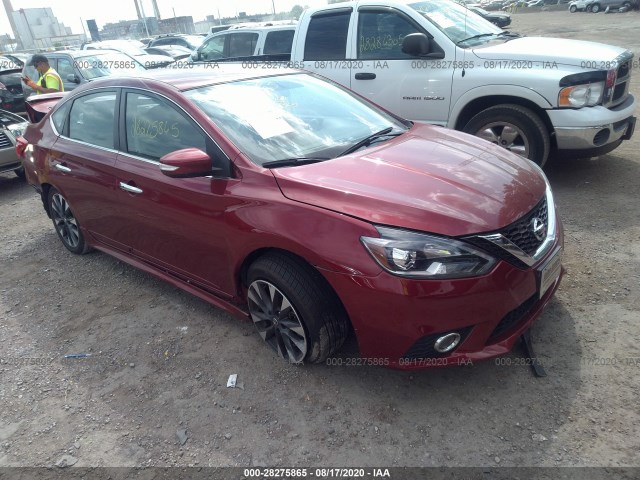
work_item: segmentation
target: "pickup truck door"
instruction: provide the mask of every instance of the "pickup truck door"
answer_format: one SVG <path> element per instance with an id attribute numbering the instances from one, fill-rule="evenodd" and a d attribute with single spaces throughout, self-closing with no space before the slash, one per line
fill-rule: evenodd
<path id="1" fill-rule="evenodd" d="M 334 81 L 346 87 L 351 89 L 351 61 L 347 60 L 347 53 L 352 51 L 351 43 L 350 20 L 353 9 L 349 7 L 338 7 L 317 12 L 298 26 L 298 31 L 306 32 L 303 45 L 302 59 L 299 53 L 292 55 L 292 60 L 298 62 L 302 60 L 300 68 L 317 73 Z"/>
<path id="2" fill-rule="evenodd" d="M 408 14 L 395 8 L 380 6 L 361 6 L 353 16 L 352 23 L 356 25 L 352 30 L 354 36 L 351 42 L 352 51 L 351 86 L 353 90 L 402 117 L 446 126 L 449 114 L 452 80 L 455 61 L 455 46 L 444 43 L 440 45 L 433 39 L 433 35 Z M 431 40 L 433 56 L 438 58 L 414 57 L 402 52 L 402 44 L 404 37 L 413 33 L 425 33 Z"/>

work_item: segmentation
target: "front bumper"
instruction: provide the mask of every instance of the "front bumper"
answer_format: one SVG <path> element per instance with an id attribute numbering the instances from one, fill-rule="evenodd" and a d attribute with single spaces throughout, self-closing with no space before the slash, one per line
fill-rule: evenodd
<path id="1" fill-rule="evenodd" d="M 556 241 L 545 256 L 533 267 L 524 270 L 501 260 L 491 273 L 479 278 L 439 281 L 406 279 L 383 272 L 375 277 L 354 276 L 322 271 L 339 295 L 349 315 L 357 337 L 361 357 L 372 365 L 383 365 L 400 369 L 420 369 L 443 366 L 463 365 L 505 354 L 510 351 L 513 345 L 541 314 L 560 284 L 562 272 L 540 299 L 538 269 L 552 257 L 563 243 L 562 226 L 558 220 Z M 463 338 L 457 348 L 445 354 L 435 352 L 432 348 L 435 338 L 451 332 L 460 333 Z"/>
<path id="2" fill-rule="evenodd" d="M 630 94 L 623 104 L 613 109 L 608 109 L 602 106 L 590 107 L 579 109 L 565 109 L 551 110 L 547 112 L 554 127 L 557 146 L 559 150 L 584 150 L 602 147 L 623 140 L 630 139 L 633 133 L 636 118 L 632 116 L 636 106 L 634 97 Z"/>

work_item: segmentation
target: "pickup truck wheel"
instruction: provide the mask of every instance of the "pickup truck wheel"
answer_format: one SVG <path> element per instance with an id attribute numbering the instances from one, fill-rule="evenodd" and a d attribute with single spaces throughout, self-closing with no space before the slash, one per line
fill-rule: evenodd
<path id="1" fill-rule="evenodd" d="M 594 13 L 598 13 L 600 10 L 601 9 L 599 4 L 598 3 L 594 3 L 591 7 L 591 12 Z"/>
<path id="2" fill-rule="evenodd" d="M 577 11 L 577 7 L 574 5 L 572 5 L 569 9 L 570 13 L 575 13 Z"/>
<path id="3" fill-rule="evenodd" d="M 348 332 L 346 312 L 330 287 L 318 272 L 297 258 L 281 253 L 271 253 L 259 258 L 250 267 L 248 273 L 248 293 L 247 298 L 250 315 L 262 339 L 282 358 L 291 363 L 321 363 L 343 344 Z"/>
<path id="4" fill-rule="evenodd" d="M 473 117 L 463 128 L 464 132 L 472 134 L 504 148 L 512 152 L 529 159 L 542 167 L 547 161 L 550 149 L 550 139 L 545 125 L 535 112 L 519 105 L 509 104 L 503 104 L 485 109 Z"/>
<path id="5" fill-rule="evenodd" d="M 91 250 L 84 238 L 78 222 L 73 214 L 67 201 L 58 190 L 52 187 L 49 192 L 48 198 L 49 206 L 49 211 L 56 231 L 64 246 L 70 251 L 77 254 L 84 254 Z"/>

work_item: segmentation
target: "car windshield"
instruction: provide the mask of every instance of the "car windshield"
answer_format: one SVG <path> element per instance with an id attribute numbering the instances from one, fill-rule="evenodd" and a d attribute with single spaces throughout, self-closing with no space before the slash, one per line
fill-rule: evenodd
<path id="1" fill-rule="evenodd" d="M 408 128 L 404 124 L 382 111 L 362 101 L 346 90 L 307 74 L 291 74 L 240 81 L 203 87 L 185 92 L 186 96 L 202 109 L 233 142 L 242 151 L 255 163 L 259 165 L 275 161 L 296 158 L 330 159 L 338 156 L 348 148 L 377 132 L 383 131 L 392 135 L 403 132 Z"/>
<path id="2" fill-rule="evenodd" d="M 145 71 L 145 68 L 137 61 L 125 54 L 117 52 L 106 52 L 102 53 L 97 51 L 90 55 L 75 58 L 74 63 L 78 68 L 85 79 L 90 80 L 101 77 L 113 75 L 129 75 Z"/>
<path id="3" fill-rule="evenodd" d="M 455 44 L 464 43 L 480 43 L 489 40 L 503 32 L 501 29 L 463 6 L 448 0 L 431 0 L 427 1 L 409 3 L 407 5 L 418 12 L 452 40 Z"/>

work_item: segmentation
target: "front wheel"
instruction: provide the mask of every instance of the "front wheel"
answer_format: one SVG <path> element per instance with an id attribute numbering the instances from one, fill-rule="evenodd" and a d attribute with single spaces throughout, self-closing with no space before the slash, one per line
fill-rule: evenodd
<path id="1" fill-rule="evenodd" d="M 572 5 L 569 9 L 570 13 L 575 13 L 577 11 L 577 7 L 574 5 Z"/>
<path id="2" fill-rule="evenodd" d="M 251 317 L 262 339 L 282 358 L 291 363 L 321 363 L 344 343 L 348 332 L 348 322 L 346 313 L 342 305 L 324 278 L 313 268 L 298 258 L 282 253 L 271 253 L 257 259 L 250 267 L 248 273 L 248 306 Z"/>
<path id="3" fill-rule="evenodd" d="M 596 3 L 591 6 L 591 12 L 593 13 L 597 13 L 599 12 L 601 8 L 599 4 L 597 3 Z"/>
<path id="4" fill-rule="evenodd" d="M 90 249 L 84 238 L 78 222 L 73 213 L 66 199 L 59 191 L 52 187 L 49 192 L 48 199 L 49 211 L 57 234 L 65 247 L 70 251 L 77 254 L 82 254 L 87 253 Z"/>
<path id="5" fill-rule="evenodd" d="M 463 131 L 479 137 L 526 158 L 541 166 L 545 164 L 548 158 L 550 149 L 550 140 L 548 132 L 543 122 L 535 112 L 528 108 L 513 104 L 503 104 L 488 108 L 475 115 L 464 127 Z"/>

